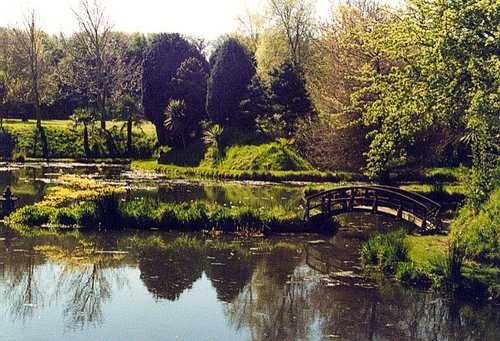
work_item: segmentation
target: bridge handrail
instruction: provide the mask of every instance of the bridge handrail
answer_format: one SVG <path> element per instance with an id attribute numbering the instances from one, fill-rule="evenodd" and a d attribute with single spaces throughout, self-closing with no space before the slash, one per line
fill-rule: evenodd
<path id="1" fill-rule="evenodd" d="M 405 193 L 405 195 L 409 194 L 414 197 L 416 197 L 424 201 L 426 201 L 432 205 L 436 207 L 441 208 L 441 205 L 433 200 L 421 194 L 414 192 L 403 190 L 397 187 L 390 186 L 384 185 L 377 185 L 377 187 L 386 188 L 395 191 Z"/>
<path id="2" fill-rule="evenodd" d="M 314 199 L 318 198 L 322 198 L 328 194 L 343 191 L 358 189 L 370 189 L 379 192 L 383 192 L 395 195 L 398 197 L 402 198 L 411 203 L 425 210 L 430 210 L 431 208 L 415 199 L 409 196 L 402 194 L 403 190 L 395 191 L 387 188 L 391 186 L 385 186 L 381 187 L 365 185 L 360 185 L 358 186 L 348 186 L 340 187 L 330 190 L 317 193 L 307 197 L 306 199 L 309 207 L 309 202 Z M 437 208 L 442 207 L 436 203 Z"/>

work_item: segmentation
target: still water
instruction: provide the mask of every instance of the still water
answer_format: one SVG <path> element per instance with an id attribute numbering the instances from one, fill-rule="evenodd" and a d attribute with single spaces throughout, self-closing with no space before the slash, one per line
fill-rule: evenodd
<path id="1" fill-rule="evenodd" d="M 0 225 L 0 340 L 358 340 L 496 340 L 500 332 L 498 306 L 485 302 L 451 302 L 436 294 L 403 287 L 382 278 L 370 278 L 359 266 L 359 247 L 368 234 L 395 228 L 392 221 L 369 215 L 344 216 L 339 233 L 333 237 L 315 235 L 275 236 L 266 238 L 244 239 L 233 236 L 212 237 L 199 234 L 178 234 L 148 231 L 140 232 L 73 233 L 26 236 Z M 7 184 L 26 202 L 39 201 L 61 172 L 99 173 L 109 181 L 130 186 L 132 195 L 157 195 L 166 200 L 217 200 L 228 204 L 247 200 L 250 205 L 300 205 L 302 186 L 181 183 L 162 179 L 138 180 L 121 167 L 94 170 L 85 167 L 42 169 L 35 167 L 0 171 L 0 190 Z"/>

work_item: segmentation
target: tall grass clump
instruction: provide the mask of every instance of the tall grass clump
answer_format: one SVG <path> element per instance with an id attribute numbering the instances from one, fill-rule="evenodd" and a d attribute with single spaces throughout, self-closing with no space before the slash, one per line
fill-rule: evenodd
<path id="1" fill-rule="evenodd" d="M 484 263 L 500 264 L 500 187 L 497 187 L 491 194 L 487 201 L 482 205 L 476 214 L 470 206 L 464 206 L 452 223 L 451 228 L 451 237 L 454 244 L 463 249 L 466 257 Z"/>
<path id="2" fill-rule="evenodd" d="M 399 263 L 407 262 L 410 247 L 408 242 L 405 239 L 407 233 L 406 229 L 401 229 L 396 231 L 370 238 L 363 246 L 361 252 L 361 259 L 364 264 L 376 265 L 384 270 L 395 271 Z"/>

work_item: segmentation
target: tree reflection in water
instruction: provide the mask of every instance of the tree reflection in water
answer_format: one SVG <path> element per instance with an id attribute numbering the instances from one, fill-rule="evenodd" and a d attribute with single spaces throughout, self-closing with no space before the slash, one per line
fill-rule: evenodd
<path id="1" fill-rule="evenodd" d="M 229 303 L 233 301 L 243 289 L 249 281 L 252 275 L 255 265 L 255 259 L 251 257 L 249 252 L 243 252 L 235 248 L 230 247 L 223 249 L 209 247 L 205 249 L 206 257 L 206 264 L 205 271 L 207 276 L 210 280 L 217 293 L 217 298 L 222 301 Z"/>
<path id="2" fill-rule="evenodd" d="M 43 304 L 43 296 L 39 288 L 38 279 L 36 272 L 36 259 L 34 250 L 31 248 L 27 250 L 23 250 L 23 253 L 20 259 L 18 259 L 15 273 L 12 274 L 10 284 L 6 290 L 5 297 L 7 301 L 11 302 L 11 315 L 16 318 L 20 318 L 23 320 L 32 317 L 34 309 Z"/>
<path id="3" fill-rule="evenodd" d="M 492 304 L 477 308 L 467 305 L 460 305 L 449 301 L 440 296 L 405 288 L 382 278 L 375 287 L 365 286 L 365 282 L 332 283 L 299 260 L 294 267 L 290 263 L 288 268 L 293 269 L 286 282 L 277 279 L 283 278 L 283 274 L 279 275 L 272 271 L 276 267 L 274 253 L 267 255 L 257 264 L 250 282 L 232 303 L 224 308 L 229 321 L 235 329 L 250 329 L 252 340 L 296 340 L 332 338 L 360 340 L 459 340 L 495 339 L 498 326 L 487 321 L 498 321 L 498 313 Z M 288 259 L 293 260 L 296 255 L 288 249 Z"/>
<path id="4" fill-rule="evenodd" d="M 177 247 L 168 247 L 164 248 L 156 247 L 148 247 L 141 251 L 139 261 L 140 277 L 147 289 L 158 299 L 177 300 L 185 289 L 191 288 L 194 282 L 202 277 L 203 267 L 203 258 L 202 253 L 199 247 L 184 247 L 177 245 Z"/>

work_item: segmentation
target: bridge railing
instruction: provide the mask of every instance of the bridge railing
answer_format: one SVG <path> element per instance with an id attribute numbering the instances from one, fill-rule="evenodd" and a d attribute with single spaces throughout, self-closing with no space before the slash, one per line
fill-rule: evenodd
<path id="1" fill-rule="evenodd" d="M 441 221 L 439 216 L 441 207 L 439 204 L 426 197 L 419 194 L 405 191 L 398 188 L 387 186 L 373 186 L 366 185 L 362 186 L 356 186 L 342 187 L 319 193 L 306 197 L 306 208 L 304 217 L 307 221 L 312 216 L 320 214 L 328 216 L 335 215 L 344 212 L 360 210 L 370 210 L 375 213 L 386 208 L 395 212 L 396 218 L 405 219 L 408 213 L 421 220 L 420 228 L 424 230 L 428 228 L 441 229 Z M 429 222 L 431 226 L 427 226 Z"/>

